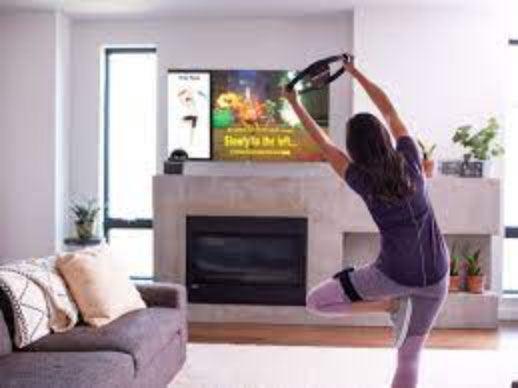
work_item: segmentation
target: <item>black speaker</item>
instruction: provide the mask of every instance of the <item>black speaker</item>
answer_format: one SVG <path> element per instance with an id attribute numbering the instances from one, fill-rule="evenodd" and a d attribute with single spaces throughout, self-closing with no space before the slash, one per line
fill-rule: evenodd
<path id="1" fill-rule="evenodd" d="M 171 153 L 168 159 L 164 163 L 164 174 L 175 174 L 179 175 L 183 174 L 183 165 L 186 160 L 188 160 L 188 155 L 186 151 L 182 149 L 174 149 Z"/>

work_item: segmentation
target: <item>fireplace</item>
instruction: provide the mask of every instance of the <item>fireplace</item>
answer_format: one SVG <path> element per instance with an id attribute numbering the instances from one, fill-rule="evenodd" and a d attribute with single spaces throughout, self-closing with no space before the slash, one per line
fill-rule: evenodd
<path id="1" fill-rule="evenodd" d="M 189 303 L 219 303 L 281 305 L 304 305 L 306 292 L 307 226 L 307 218 L 267 217 L 227 217 L 187 216 L 187 252 L 186 281 Z"/>

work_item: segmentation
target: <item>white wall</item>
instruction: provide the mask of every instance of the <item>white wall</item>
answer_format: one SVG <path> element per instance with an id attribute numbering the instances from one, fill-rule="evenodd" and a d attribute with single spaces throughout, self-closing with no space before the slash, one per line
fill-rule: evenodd
<path id="1" fill-rule="evenodd" d="M 2 162 L 4 173 L 2 180 L 2 195 L 0 205 L 0 262 L 15 259 L 50 254 L 55 252 L 58 226 L 63 222 L 58 218 L 57 206 L 64 191 L 56 192 L 57 184 L 56 166 L 60 151 L 57 147 L 56 72 L 56 55 L 57 14 L 43 13 L 13 13 L 2 15 L 0 21 L 3 42 L 0 104 L 2 108 L 2 121 L 0 127 Z"/>
<path id="2" fill-rule="evenodd" d="M 71 163 L 71 195 L 76 198 L 101 196 L 102 186 L 100 179 L 102 167 L 100 151 L 102 143 L 101 134 L 100 86 L 101 52 L 104 45 L 138 45 L 149 44 L 157 46 L 159 66 L 158 143 L 159 156 L 157 162 L 159 170 L 166 156 L 167 116 L 166 106 L 167 93 L 166 84 L 167 70 L 174 67 L 178 68 L 239 69 L 301 69 L 317 58 L 352 49 L 352 14 L 343 13 L 336 16 L 271 20 L 166 20 L 145 22 L 111 21 L 80 21 L 73 24 L 72 72 L 73 106 L 72 114 Z M 345 122 L 351 111 L 351 85 L 345 78 L 334 86 L 332 91 L 331 124 L 334 137 L 343 144 Z"/>
<path id="3" fill-rule="evenodd" d="M 69 165 L 69 138 L 71 115 L 70 116 L 71 106 L 70 79 L 71 57 L 70 53 L 71 43 L 71 24 L 69 19 L 65 16 L 58 13 L 56 16 L 55 32 L 56 30 L 56 48 L 55 52 L 56 56 L 55 73 L 56 81 L 55 86 L 56 90 L 55 95 L 55 146 L 56 150 L 55 161 L 55 196 L 54 200 L 55 212 L 55 249 L 59 251 L 63 246 L 63 240 L 67 236 L 69 228 L 69 176 L 70 172 Z"/>
<path id="4" fill-rule="evenodd" d="M 461 149 L 452 144 L 451 137 L 456 127 L 465 124 L 483 125 L 489 117 L 495 115 L 504 123 L 505 106 L 506 52 L 509 36 L 502 15 L 487 9 L 475 8 L 367 8 L 356 9 L 354 19 L 354 45 L 359 65 L 388 91 L 411 130 L 425 141 L 438 143 L 436 158 L 453 158 L 461 155 Z M 355 87 L 354 98 L 354 111 L 373 109 L 365 94 Z"/>
<path id="5" fill-rule="evenodd" d="M 4 182 L 7 178 L 7 167 L 4 162 L 5 148 L 4 133 L 5 121 L 4 123 L 5 114 L 4 112 L 5 108 L 2 102 L 5 101 L 4 95 L 5 89 L 1 86 L 4 85 L 4 61 L 0 61 L 0 182 Z M 6 35 L 4 17 L 1 13 L 0 16 L 0 52 L 5 52 L 6 48 Z M 0 184 L 0 211 L 4 210 L 3 209 L 2 203 L 4 203 L 6 189 L 3 184 Z M 2 220 L 0 223 L 0 243 L 3 243 L 2 234 L 4 228 Z"/>

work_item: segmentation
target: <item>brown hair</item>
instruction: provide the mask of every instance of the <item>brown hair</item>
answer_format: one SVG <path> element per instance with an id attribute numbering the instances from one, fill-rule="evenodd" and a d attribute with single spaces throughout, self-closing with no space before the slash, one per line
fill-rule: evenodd
<path id="1" fill-rule="evenodd" d="M 365 172 L 366 182 L 371 189 L 374 197 L 384 201 L 393 203 L 403 199 L 408 195 L 414 192 L 414 186 L 405 171 L 405 159 L 393 146 L 388 132 L 384 125 L 377 117 L 369 113 L 360 113 L 353 116 L 347 123 L 347 137 L 346 144 L 348 152 L 354 163 L 359 169 Z"/>

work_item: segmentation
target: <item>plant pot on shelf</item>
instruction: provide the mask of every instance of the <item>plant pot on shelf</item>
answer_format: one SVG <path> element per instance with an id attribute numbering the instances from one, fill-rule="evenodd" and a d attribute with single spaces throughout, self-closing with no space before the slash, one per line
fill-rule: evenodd
<path id="1" fill-rule="evenodd" d="M 91 239 L 92 239 L 93 235 L 94 223 L 92 222 L 76 222 L 75 227 L 76 225 L 76 231 L 78 239 L 82 241 L 87 241 Z"/>
<path id="2" fill-rule="evenodd" d="M 455 276 L 450 276 L 449 288 L 449 292 L 459 292 L 461 289 L 461 277 L 458 275 L 453 275 Z"/>
<path id="3" fill-rule="evenodd" d="M 469 292 L 474 293 L 483 293 L 485 286 L 486 276 L 484 275 L 480 275 L 476 276 L 468 276 L 467 279 L 467 287 Z"/>
<path id="4" fill-rule="evenodd" d="M 483 177 L 488 178 L 495 176 L 495 165 L 493 160 L 485 160 L 487 161 L 483 161 L 483 167 L 482 165 L 483 174 L 482 172 Z"/>
<path id="5" fill-rule="evenodd" d="M 450 274 L 449 291 L 452 292 L 459 292 L 461 289 L 461 284 L 462 280 L 459 271 L 461 260 L 461 256 L 457 252 L 456 247 L 456 243 L 454 243 L 451 249 L 450 255 L 450 259 L 449 276 Z"/>
<path id="6" fill-rule="evenodd" d="M 422 164 L 423 171 L 426 177 L 430 178 L 434 175 L 435 167 L 435 161 L 430 159 L 423 159 Z"/>
<path id="7" fill-rule="evenodd" d="M 433 153 L 436 148 L 436 143 L 431 146 L 427 146 L 419 139 L 416 140 L 421 150 L 422 154 L 422 169 L 424 173 L 427 178 L 431 178 L 434 174 L 435 166 L 435 162 L 432 158 Z"/>

